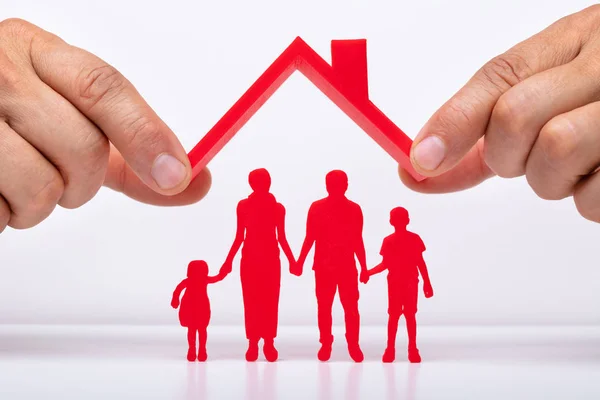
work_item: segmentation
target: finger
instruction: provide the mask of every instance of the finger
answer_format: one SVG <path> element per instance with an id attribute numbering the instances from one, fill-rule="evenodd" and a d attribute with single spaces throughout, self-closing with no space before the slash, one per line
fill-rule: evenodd
<path id="1" fill-rule="evenodd" d="M 175 135 L 144 100 L 130 82 L 113 67 L 92 54 L 67 44 L 60 39 L 41 30 L 31 42 L 31 61 L 36 72 L 41 79 L 73 104 L 87 117 L 99 127 L 120 152 L 126 161 L 139 178 L 154 191 L 166 195 L 178 194 L 187 187 L 191 179 L 191 167 L 185 151 Z"/>
<path id="2" fill-rule="evenodd" d="M 410 174 L 399 166 L 399 175 L 403 183 L 409 188 L 415 191 L 423 193 L 443 193 L 454 192 L 467 189 L 473 187 L 494 176 L 494 174 L 483 160 L 483 139 L 480 139 L 476 144 L 454 168 L 436 177 L 431 177 L 419 182 L 414 179 Z"/>
<path id="3" fill-rule="evenodd" d="M 4 231 L 10 220 L 11 212 L 10 208 L 8 204 L 4 198 L 0 194 L 0 234 Z"/>
<path id="4" fill-rule="evenodd" d="M 425 125 L 413 143 L 411 158 L 415 169 L 424 176 L 438 176 L 457 165 L 461 160 L 484 134 L 494 107 L 501 95 L 520 82 L 539 72 L 568 62 L 574 59 L 580 51 L 582 41 L 580 29 L 571 29 L 571 18 L 565 18 L 555 23 L 545 30 L 512 48 L 505 53 L 493 59 L 485 65 L 470 79 L 468 83 L 437 111 Z M 472 167 L 479 168 L 475 162 Z"/>
<path id="5" fill-rule="evenodd" d="M 161 206 L 178 206 L 191 204 L 195 203 L 204 198 L 209 190 L 211 183 L 211 176 L 208 169 L 203 169 L 184 191 L 174 196 L 165 196 L 155 192 L 146 186 L 133 172 L 122 157 L 114 147 L 111 147 L 110 158 L 104 185 L 116 191 L 123 193 L 129 197 L 144 203 Z"/>
<path id="6" fill-rule="evenodd" d="M 63 183 L 60 173 L 36 150 L 4 122 L 0 122 L 0 169 L 1 173 L 0 186 L 0 193 L 11 209 L 10 226 L 17 229 L 26 229 L 34 226 L 48 217 L 55 208 L 63 193 Z"/>
<path id="7" fill-rule="evenodd" d="M 600 172 L 596 171 L 595 173 L 585 179 L 576 187 L 574 195 L 575 203 L 580 214 L 587 219 L 596 222 L 600 222 Z"/>
<path id="8" fill-rule="evenodd" d="M 596 102 L 558 116 L 549 121 L 542 129 L 527 161 L 526 174 L 528 182 L 532 188 L 541 198 L 553 200 L 561 199 L 571 195 L 576 185 L 581 179 L 594 171 L 600 164 L 600 102 Z"/>
<path id="9" fill-rule="evenodd" d="M 493 111 L 485 136 L 484 159 L 493 171 L 500 176 L 510 178 L 524 175 L 528 157 L 541 129 L 554 117 L 600 99 L 600 87 L 592 70 L 596 62 L 591 63 L 587 57 L 580 56 L 570 63 L 540 73 L 520 83 L 501 96 Z"/>
<path id="10" fill-rule="evenodd" d="M 9 122 L 11 127 L 46 157 L 60 172 L 65 185 L 63 196 L 59 201 L 60 205 L 67 208 L 76 208 L 88 202 L 97 192 L 102 185 L 108 161 L 109 147 L 107 139 L 99 129 L 86 118 L 70 103 L 34 76 L 30 83 L 9 104 L 6 111 L 10 117 Z"/>

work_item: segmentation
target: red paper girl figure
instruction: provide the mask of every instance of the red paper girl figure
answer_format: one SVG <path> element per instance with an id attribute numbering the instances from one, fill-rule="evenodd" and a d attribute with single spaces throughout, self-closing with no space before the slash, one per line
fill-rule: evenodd
<path id="1" fill-rule="evenodd" d="M 188 361 L 195 361 L 197 356 L 198 361 L 206 361 L 207 357 L 206 345 L 207 339 L 207 329 L 211 315 L 210 303 L 207 292 L 207 288 L 208 284 L 216 283 L 224 279 L 227 274 L 221 270 L 217 276 L 208 276 L 209 268 L 205 261 L 196 260 L 189 263 L 187 273 L 187 278 L 182 281 L 176 288 L 173 295 L 171 306 L 176 309 L 179 307 L 179 318 L 181 326 L 188 328 L 188 340 L 189 348 L 187 356 Z M 199 340 L 198 353 L 196 353 L 196 334 Z M 185 292 L 180 304 L 180 296 L 183 289 Z"/>

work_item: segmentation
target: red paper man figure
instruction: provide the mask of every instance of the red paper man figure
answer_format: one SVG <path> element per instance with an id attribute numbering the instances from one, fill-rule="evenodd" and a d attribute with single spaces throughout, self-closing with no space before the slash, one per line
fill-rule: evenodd
<path id="1" fill-rule="evenodd" d="M 433 297 L 433 290 L 429 278 L 426 264 L 422 255 L 425 250 L 425 246 L 419 235 L 406 230 L 409 222 L 409 216 L 406 209 L 399 207 L 392 209 L 390 214 L 390 224 L 395 228 L 395 232 L 384 239 L 380 253 L 383 258 L 381 263 L 369 271 L 365 279 L 361 279 L 365 284 L 370 276 L 388 269 L 388 300 L 389 304 L 388 311 L 389 316 L 388 325 L 388 340 L 387 347 L 382 358 L 383 362 L 387 363 L 395 361 L 395 344 L 399 318 L 403 313 L 405 317 L 408 336 L 408 360 L 414 364 L 422 361 L 416 343 L 416 318 L 418 294 L 419 272 L 424 280 L 423 287 L 425 298 Z"/>
<path id="2" fill-rule="evenodd" d="M 249 174 L 249 183 L 254 192 L 249 197 L 240 201 L 237 207 L 237 233 L 233 244 L 221 271 L 227 273 L 231 271 L 233 260 L 241 245 L 243 244 L 240 270 L 244 305 L 246 334 L 249 344 L 246 354 L 247 361 L 256 361 L 258 357 L 258 343 L 261 337 L 264 341 L 263 351 L 266 359 L 271 362 L 276 361 L 279 355 L 273 343 L 277 333 L 281 270 L 279 245 L 292 265 L 295 261 L 285 235 L 285 209 L 270 192 L 271 179 L 267 169 L 256 169 Z"/>
<path id="3" fill-rule="evenodd" d="M 358 305 L 359 296 L 358 279 L 355 257 L 357 257 L 361 267 L 361 277 L 366 278 L 366 256 L 362 237 L 363 215 L 360 206 L 344 196 L 348 186 L 348 177 L 343 171 L 335 170 L 326 175 L 326 185 L 329 196 L 315 202 L 309 208 L 306 236 L 297 265 L 290 271 L 296 275 L 301 276 L 304 262 L 314 243 L 315 251 L 313 268 L 315 275 L 321 348 L 318 353 L 319 360 L 326 361 L 330 359 L 333 339 L 332 330 L 332 307 L 335 295 L 338 290 L 345 315 L 346 337 L 349 353 L 354 362 L 362 362 L 364 357 L 359 345 L 359 335 L 360 319 Z"/>
<path id="4" fill-rule="evenodd" d="M 187 277 L 176 288 L 173 295 L 171 306 L 176 309 L 180 306 L 179 315 L 179 319 L 182 326 L 188 328 L 188 341 L 189 347 L 187 358 L 190 361 L 196 361 L 196 335 L 198 335 L 199 344 L 197 356 L 198 361 L 206 361 L 207 357 L 206 347 L 207 337 L 207 329 L 211 315 L 210 304 L 207 292 L 207 285 L 223 280 L 226 274 L 222 272 L 215 276 L 208 276 L 209 269 L 206 261 L 193 261 L 188 264 Z M 180 304 L 180 297 L 181 293 L 185 288 L 185 292 Z"/>

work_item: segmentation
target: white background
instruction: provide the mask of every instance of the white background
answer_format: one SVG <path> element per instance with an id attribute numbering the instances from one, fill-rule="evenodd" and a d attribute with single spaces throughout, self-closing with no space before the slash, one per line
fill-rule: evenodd
<path id="1" fill-rule="evenodd" d="M 594 324 L 600 322 L 600 274 L 597 256 L 600 226 L 580 219 L 571 200 L 550 203 L 536 198 L 523 179 L 490 181 L 472 191 L 445 195 L 420 195 L 405 189 L 397 177 L 395 162 L 299 73 L 290 79 L 210 164 L 215 182 L 207 198 L 194 206 L 167 209 L 142 205 L 104 188 L 92 202 L 75 211 L 59 210 L 37 228 L 20 232 L 8 230 L 0 236 L 0 323 L 104 323 L 177 324 L 177 314 L 168 306 L 173 288 L 185 275 L 187 261 L 204 258 L 215 272 L 223 262 L 235 232 L 235 204 L 249 193 L 246 174 L 255 167 L 267 167 L 273 175 L 273 192 L 287 208 L 287 234 L 296 255 L 303 239 L 306 213 L 311 202 L 325 195 L 324 174 L 335 167 L 346 170 L 350 177 L 349 197 L 361 204 L 365 217 L 364 237 L 370 266 L 378 262 L 380 241 L 389 233 L 388 211 L 395 206 L 405 206 L 411 214 L 411 229 L 421 235 L 428 249 L 425 255 L 436 295 L 432 300 L 420 300 L 419 320 L 424 324 Z M 582 0 L 328 1 L 148 1 L 0 0 L 0 17 L 22 17 L 107 60 L 125 74 L 190 150 L 196 143 L 298 34 L 328 61 L 330 39 L 367 38 L 371 100 L 413 138 L 431 114 L 487 60 L 566 15 L 594 3 Z M 280 307 L 281 324 L 317 324 L 313 279 L 307 262 L 307 273 L 300 280 L 284 274 Z M 241 293 L 237 268 L 233 275 L 210 289 L 214 325 L 243 323 Z M 386 284 L 382 276 L 361 287 L 361 309 L 364 324 L 382 324 L 386 319 Z M 335 322 L 342 322 L 338 305 Z"/>

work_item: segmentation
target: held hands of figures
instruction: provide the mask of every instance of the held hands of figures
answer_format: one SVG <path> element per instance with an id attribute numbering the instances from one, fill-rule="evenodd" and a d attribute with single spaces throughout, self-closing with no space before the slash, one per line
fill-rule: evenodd
<path id="1" fill-rule="evenodd" d="M 232 262 L 226 261 L 222 266 L 219 272 L 220 274 L 227 275 L 232 272 Z"/>
<path id="2" fill-rule="evenodd" d="M 370 276 L 368 271 L 364 270 L 365 271 L 361 271 L 360 276 L 360 282 L 364 284 L 367 284 L 369 280 Z"/>
<path id="3" fill-rule="evenodd" d="M 291 274 L 300 277 L 302 274 L 303 266 L 303 262 L 299 261 L 290 260 L 290 265 L 289 270 Z"/>

